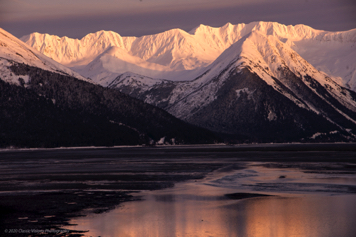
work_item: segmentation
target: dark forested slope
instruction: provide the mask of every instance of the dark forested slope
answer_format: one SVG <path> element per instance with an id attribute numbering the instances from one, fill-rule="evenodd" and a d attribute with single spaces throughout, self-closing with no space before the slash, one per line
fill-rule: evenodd
<path id="1" fill-rule="evenodd" d="M 43 70 L 39 68 L 12 62 L 11 71 L 17 75 L 29 75 L 30 79 L 27 84 L 19 77 L 20 86 L 9 84 L 0 79 L 0 117 L 1 121 L 0 130 L 0 142 L 2 147 L 10 146 L 33 147 L 78 146 L 89 145 L 119 145 L 148 144 L 165 137 L 165 141 L 179 143 L 212 143 L 217 141 L 218 137 L 213 133 L 182 121 L 176 118 L 163 110 L 128 96 L 116 90 L 106 88 L 67 76 Z"/>

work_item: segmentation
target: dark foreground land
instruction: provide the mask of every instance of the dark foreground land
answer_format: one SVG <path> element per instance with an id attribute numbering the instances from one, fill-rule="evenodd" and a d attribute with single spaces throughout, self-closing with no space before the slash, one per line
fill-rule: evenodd
<path id="1" fill-rule="evenodd" d="M 7 150 L 0 151 L 0 236 L 76 236 L 82 233 L 65 230 L 62 226 L 68 224 L 69 220 L 86 212 L 105 212 L 124 202 L 137 200 L 130 194 L 142 190 L 155 190 L 174 186 L 176 182 L 202 178 L 208 173 L 218 169 L 224 171 L 242 169 L 246 161 L 259 161 L 268 166 L 274 165 L 278 166 L 299 168 L 311 172 L 348 172 L 356 174 L 356 144 L 278 144 L 227 146 L 193 146 L 104 148 L 59 149 L 37 150 Z M 225 196 L 232 199 L 255 197 L 249 194 L 234 194 Z M 339 165 L 330 167 L 327 162 L 337 163 Z"/>

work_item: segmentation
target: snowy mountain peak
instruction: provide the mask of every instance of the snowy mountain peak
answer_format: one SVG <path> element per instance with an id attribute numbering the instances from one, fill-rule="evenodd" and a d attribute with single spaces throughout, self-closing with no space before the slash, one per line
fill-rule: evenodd
<path id="1" fill-rule="evenodd" d="M 300 24 L 294 26 L 290 25 L 287 26 L 276 22 L 264 22 L 253 22 L 255 25 L 252 30 L 254 31 L 258 31 L 264 34 L 268 35 L 272 35 L 276 36 L 281 39 L 298 40 L 308 40 L 327 41 L 348 42 L 356 42 L 356 29 L 340 32 L 330 32 L 321 30 L 317 30 L 310 27 L 306 25 Z"/>
<path id="2" fill-rule="evenodd" d="M 197 33 L 209 31 L 212 31 L 210 30 L 214 28 L 203 24 L 200 24 L 200 25 L 194 28 L 188 32 L 188 33 L 192 35 L 196 35 Z"/>
<path id="3" fill-rule="evenodd" d="M 99 54 L 103 53 L 108 47 L 115 46 L 125 48 L 129 45 L 126 41 L 131 41 L 130 37 L 127 36 L 125 42 L 119 34 L 111 31 L 102 31 L 104 30 L 89 34 L 80 39 L 72 39 L 65 36 L 60 38 L 60 37 L 52 35 L 35 33 L 22 37 L 21 39 L 35 49 L 57 61 L 67 66 L 83 65 L 88 63 L 94 59 Z"/>
<path id="4" fill-rule="evenodd" d="M 4 30 L 0 28 L 0 73 L 3 80 L 12 83 L 19 84 L 18 79 L 19 77 L 10 72 L 8 69 L 14 62 L 16 63 L 25 64 L 39 68 L 44 70 L 58 73 L 64 75 L 69 75 L 77 78 L 83 80 L 90 81 L 79 74 L 71 70 L 49 58 L 40 53 L 12 35 Z M 48 38 L 50 35 L 41 35 L 37 33 L 32 36 L 37 37 Z"/>
<path id="5" fill-rule="evenodd" d="M 254 137 L 260 141 L 267 141 L 281 134 L 281 141 L 310 138 L 314 140 L 316 134 L 337 134 L 338 139 L 351 140 L 356 138 L 356 94 L 342 86 L 356 87 L 356 73 L 354 30 L 342 32 L 329 32 L 313 29 L 305 25 L 288 26 L 273 22 L 254 22 L 247 24 L 227 24 L 221 27 L 213 27 L 201 25 L 189 33 L 176 28 L 158 34 L 139 37 L 123 37 L 113 32 L 101 31 L 85 36 L 81 40 L 37 34 L 26 38 L 45 52 L 72 65 L 75 70 L 106 87 L 113 88 L 166 110 L 173 115 L 186 121 L 219 132 L 245 135 Z M 5 48 L 8 43 L 1 43 Z"/>
<path id="6" fill-rule="evenodd" d="M 177 117 L 187 121 L 216 131 L 228 133 L 243 131 L 247 134 L 273 136 L 286 133 L 282 136 L 290 136 L 290 130 L 295 128 L 296 133 L 314 139 L 313 135 L 323 130 L 325 134 L 341 134 L 346 140 L 355 137 L 354 129 L 356 125 L 356 94 L 340 86 L 341 82 L 337 83 L 338 78 L 333 78 L 318 70 L 300 56 L 291 46 L 290 42 L 284 42 L 280 35 L 288 33 L 288 27 L 275 30 L 276 34 L 265 34 L 279 24 L 252 24 L 246 27 L 256 28 L 243 36 L 223 52 L 213 63 L 202 69 L 197 77 L 193 80 L 176 82 L 153 79 L 129 73 L 122 74 L 115 78 L 109 86 L 151 104 L 161 107 Z M 202 26 L 194 34 L 205 33 L 209 30 L 218 31 L 222 29 L 212 28 L 202 32 Z M 273 133 L 263 132 L 269 130 Z"/>
<path id="7" fill-rule="evenodd" d="M 38 33 L 23 37 L 22 40 L 46 55 L 96 81 L 100 81 L 104 75 L 113 79 L 120 73 L 125 72 L 130 68 L 131 72 L 157 78 L 164 78 L 172 80 L 192 80 L 206 67 L 211 64 L 227 49 L 232 45 L 241 40 L 252 32 L 257 32 L 266 36 L 273 36 L 287 45 L 317 69 L 343 81 L 344 85 L 356 91 L 356 49 L 355 45 L 356 39 L 356 29 L 342 32 L 329 32 L 321 30 L 317 30 L 305 25 L 288 26 L 274 22 L 259 22 L 243 23 L 235 25 L 228 23 L 221 27 L 212 27 L 204 25 L 200 25 L 188 33 L 180 29 L 173 29 L 157 34 L 138 37 L 122 37 L 113 31 L 100 31 L 87 35 L 80 40 L 39 34 Z M 96 76 L 92 69 L 90 74 L 83 70 L 90 62 L 91 66 L 95 62 L 111 66 L 106 68 L 106 72 L 102 74 L 105 69 L 99 70 Z M 101 62 L 99 55 L 108 53 L 107 49 L 114 46 L 120 48 L 120 53 L 112 54 L 110 58 L 106 57 L 105 63 Z M 126 65 L 137 64 L 133 68 Z M 146 63 L 142 70 L 143 60 Z M 113 61 L 109 63 L 109 59 Z"/>

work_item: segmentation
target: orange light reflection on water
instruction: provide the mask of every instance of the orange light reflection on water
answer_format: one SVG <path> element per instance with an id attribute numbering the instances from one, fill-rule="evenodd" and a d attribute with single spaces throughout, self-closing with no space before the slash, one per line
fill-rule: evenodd
<path id="1" fill-rule="evenodd" d="M 241 200 L 225 200 L 213 199 L 217 196 L 204 196 L 163 194 L 161 195 L 153 195 L 145 201 L 126 203 L 123 208 L 106 213 L 76 220 L 79 225 L 76 229 L 91 229 L 87 236 L 128 236 L 133 237 L 148 236 L 225 236 L 248 237 L 282 237 L 289 236 L 312 237 L 332 237 L 336 236 L 351 237 L 356 231 L 356 226 L 351 224 L 356 218 L 356 200 L 354 195 L 336 196 L 320 196 L 278 197 L 264 197 Z"/>
<path id="2" fill-rule="evenodd" d="M 354 236 L 356 229 L 352 222 L 356 217 L 356 203 L 354 194 L 347 196 L 338 196 L 334 197 L 328 196 L 301 197 L 295 198 L 280 198 L 276 197 L 266 198 L 260 198 L 241 201 L 238 205 L 231 205 L 227 207 L 230 216 L 226 217 L 226 222 L 236 219 L 235 231 L 231 236 L 248 237 L 279 237 L 292 236 L 309 237 L 342 236 Z"/>

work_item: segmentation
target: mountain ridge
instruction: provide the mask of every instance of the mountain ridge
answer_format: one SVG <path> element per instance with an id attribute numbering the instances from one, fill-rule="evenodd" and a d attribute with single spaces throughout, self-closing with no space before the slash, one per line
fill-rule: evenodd
<path id="1" fill-rule="evenodd" d="M 305 25 L 287 26 L 273 22 L 252 22 L 254 23 L 234 25 L 230 24 L 217 28 L 201 25 L 190 32 L 174 29 L 159 34 L 140 37 L 122 37 L 112 32 L 107 33 L 103 31 L 90 35 L 92 41 L 88 41 L 87 45 L 93 53 L 93 59 L 87 64 L 73 68 L 102 86 L 118 90 L 126 94 L 158 107 L 187 122 L 216 132 L 247 141 L 262 142 L 351 141 L 356 140 L 356 93 L 345 87 L 353 88 L 353 73 L 355 63 L 352 59 L 356 52 L 353 48 L 356 30 L 341 32 L 329 32 L 313 29 Z M 327 66 L 329 71 L 347 73 L 350 77 L 334 76 L 319 69 L 320 65 Z M 105 39 L 116 37 L 121 45 L 114 45 Z M 57 51 L 71 44 L 62 44 L 60 39 L 54 39 L 62 45 Z M 76 46 L 80 46 L 78 39 Z M 67 42 L 72 40 L 62 39 Z"/>
<path id="2" fill-rule="evenodd" d="M 284 137 L 280 140 L 293 138 L 278 127 L 293 128 L 294 133 L 305 138 L 312 137 L 316 134 L 327 134 L 342 133 L 346 136 L 355 137 L 356 119 L 356 93 L 342 87 L 326 74 L 316 69 L 285 43 L 272 35 L 267 36 L 257 31 L 253 31 L 246 35 L 227 49 L 211 64 L 205 68 L 205 72 L 192 81 L 176 82 L 167 83 L 163 80 L 155 80 L 126 73 L 123 81 L 120 76 L 118 82 L 109 85 L 130 95 L 160 107 L 166 110 L 177 117 L 194 124 L 216 131 L 226 133 L 244 131 L 246 136 L 250 136 L 259 139 L 276 139 L 271 131 L 279 131 Z M 260 132 L 269 128 L 270 134 Z M 246 115 L 252 120 L 255 124 L 248 122 Z M 300 117 L 293 121 L 293 116 Z M 321 128 L 317 123 L 324 124 Z M 279 103 L 273 98 L 279 98 Z M 321 131 L 315 131 L 318 126 Z M 256 126 L 260 129 L 251 129 Z M 290 125 L 280 126 L 285 123 Z M 308 126 L 310 131 L 305 131 Z"/>
<path id="3" fill-rule="evenodd" d="M 213 143 L 220 140 L 219 136 L 210 131 L 187 123 L 174 117 L 162 109 L 153 106 L 113 89 L 103 87 L 81 76 L 75 77 L 76 73 L 70 76 L 71 70 L 57 63 L 31 48 L 4 30 L 0 29 L 0 147 L 44 147 L 77 146 L 148 145 L 153 145 L 157 143 L 170 144 Z"/>
<path id="4" fill-rule="evenodd" d="M 83 63 L 82 58 L 69 60 L 68 56 L 77 54 L 87 48 L 93 52 L 86 57 L 85 65 L 111 46 L 119 47 L 128 54 L 153 64 L 163 66 L 158 70 L 152 69 L 155 73 L 147 71 L 142 73 L 142 68 L 131 72 L 155 78 L 175 80 L 191 80 L 198 76 L 199 72 L 214 61 L 222 52 L 250 32 L 257 31 L 267 35 L 273 35 L 283 42 L 288 44 L 306 60 L 319 70 L 324 71 L 331 76 L 336 77 L 338 81 L 342 81 L 343 85 L 356 90 L 356 63 L 351 59 L 356 57 L 356 51 L 354 47 L 356 40 L 356 29 L 340 32 L 332 32 L 317 30 L 305 25 L 287 26 L 274 22 L 252 22 L 248 24 L 241 23 L 236 25 L 228 24 L 221 27 L 213 27 L 201 25 L 189 32 L 178 29 L 169 30 L 158 34 L 139 37 L 123 37 L 116 33 L 101 31 L 86 36 L 79 40 L 70 39 L 65 37 L 59 38 L 47 35 L 41 35 L 48 40 L 40 39 L 39 34 L 35 34 L 22 37 L 22 40 L 59 62 L 71 67 L 86 76 L 86 71 L 81 70 Z M 117 76 L 128 71 L 124 64 L 116 63 L 116 71 L 108 68 L 106 70 L 112 80 Z M 93 73 L 89 75 L 94 81 L 98 82 L 103 78 L 95 77 Z M 47 48 L 57 50 L 56 53 L 50 53 Z M 339 51 L 343 51 L 344 56 L 335 54 Z M 322 53 L 322 57 L 317 56 Z M 59 42 L 68 42 L 62 44 Z"/>

